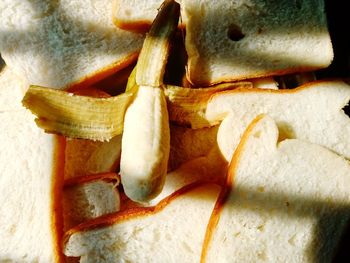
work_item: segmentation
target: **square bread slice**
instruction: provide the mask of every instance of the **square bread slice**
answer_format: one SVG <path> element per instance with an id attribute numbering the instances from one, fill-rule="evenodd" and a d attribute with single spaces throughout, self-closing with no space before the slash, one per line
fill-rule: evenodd
<path id="1" fill-rule="evenodd" d="M 112 1 L 106 0 L 97 1 L 91 0 L 67 0 L 55 1 L 47 0 L 39 1 L 5 0 L 0 2 L 0 52 L 7 65 L 15 71 L 18 75 L 23 77 L 31 84 L 61 89 L 73 86 L 87 86 L 115 72 L 136 60 L 138 53 L 141 48 L 143 40 L 143 35 L 127 32 L 116 28 L 112 20 Z"/>
<path id="2" fill-rule="evenodd" d="M 272 1 L 244 0 L 236 1 L 187 0 L 182 3 L 182 13 L 186 18 L 186 49 L 189 57 L 187 76 L 191 83 L 198 86 L 206 86 L 225 81 L 231 81 L 297 72 L 314 70 L 327 67 L 333 59 L 332 45 L 329 34 L 323 0 L 300 0 L 292 1 L 288 0 Z"/>
<path id="3" fill-rule="evenodd" d="M 227 180 L 227 195 L 223 195 L 218 201 L 208 227 L 202 262 L 331 262 L 336 251 L 340 240 L 349 222 L 350 214 L 350 166 L 347 160 L 318 145 L 295 139 L 287 139 L 278 143 L 278 130 L 275 122 L 269 116 L 258 116 L 247 129 L 232 159 Z"/>

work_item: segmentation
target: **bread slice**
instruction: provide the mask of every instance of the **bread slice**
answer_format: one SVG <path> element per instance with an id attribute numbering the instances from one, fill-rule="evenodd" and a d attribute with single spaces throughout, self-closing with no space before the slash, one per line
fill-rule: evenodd
<path id="1" fill-rule="evenodd" d="M 133 31 L 139 31 L 144 32 L 148 31 L 151 25 L 157 14 L 159 9 L 163 2 L 163 0 L 114 0 L 113 13 L 113 20 L 116 26 L 122 29 Z M 181 4 L 182 0 L 175 1 Z"/>
<path id="2" fill-rule="evenodd" d="M 119 179 L 115 173 L 103 173 L 105 174 L 88 175 L 69 179 L 65 181 L 63 196 L 64 229 L 67 230 L 85 221 L 107 214 L 119 211 L 120 207 L 120 201 L 119 192 L 117 188 L 119 181 Z"/>
<path id="3" fill-rule="evenodd" d="M 135 60 L 142 45 L 143 36 L 117 29 L 112 22 L 112 3 L 108 0 L 97 1 L 89 0 L 36 1 L 6 0 L 0 2 L 0 16 L 2 21 L 0 25 L 0 52 L 7 65 L 13 69 L 18 75 L 25 77 L 30 84 L 62 89 L 73 86 L 87 86 L 121 69 Z"/>
<path id="4" fill-rule="evenodd" d="M 218 131 L 218 141 L 219 147 L 226 160 L 230 160 L 235 149 L 247 125 L 259 114 L 265 113 L 273 117 L 277 124 L 280 130 L 280 139 L 287 138 L 296 138 L 309 141 L 324 146 L 350 160 L 350 119 L 344 112 L 343 108 L 349 103 L 350 97 L 350 86 L 343 82 L 334 80 L 335 81 L 321 81 L 309 83 L 292 90 L 264 90 L 258 89 L 242 90 L 236 90 L 225 92 L 215 94 L 208 103 L 206 112 L 206 116 L 210 122 L 215 122 L 223 119 Z"/>
<path id="5" fill-rule="evenodd" d="M 189 0 L 182 3 L 182 13 L 186 18 L 186 48 L 188 55 L 188 70 L 187 75 L 190 82 L 198 86 L 206 86 L 225 81 L 231 81 L 275 75 L 280 75 L 295 72 L 308 71 L 326 67 L 330 64 L 333 58 L 332 44 L 328 32 L 323 0 L 300 0 L 292 2 L 288 0 L 274 1 L 261 1 L 253 0 L 231 1 Z"/>
<path id="6" fill-rule="evenodd" d="M 196 187 L 192 185 L 177 192 L 163 201 L 155 207 L 134 209 L 110 216 L 97 219 L 81 225 L 67 233 L 64 244 L 64 253 L 69 256 L 81 256 L 81 262 L 195 262 L 199 261 L 205 230 L 211 212 L 221 187 L 213 184 L 201 184 Z"/>
<path id="7" fill-rule="evenodd" d="M 19 104 L 18 95 L 26 88 L 21 86 L 22 80 L 18 79 L 17 86 L 9 70 L 5 69 L 1 74 L 0 81 L 0 90 L 8 90 L 6 109 L 0 110 L 0 125 L 1 129 L 0 144 L 0 169 L 1 173 L 0 180 L 1 203 L 0 210 L 0 262 L 62 262 L 61 245 L 61 234 L 62 215 L 60 207 L 63 182 L 63 166 L 64 140 L 60 137 L 46 134 L 36 126 L 33 115 Z M 4 98 L 1 93 L 0 99 Z M 8 91 L 11 86 L 11 92 Z"/>
<path id="8" fill-rule="evenodd" d="M 350 217 L 350 166 L 348 161 L 326 149 L 318 145 L 295 139 L 287 139 L 277 144 L 278 132 L 276 123 L 269 117 L 259 116 L 249 127 L 245 133 L 233 157 L 227 181 L 227 195 L 220 199 L 216 205 L 216 210 L 211 219 L 207 234 L 207 241 L 202 258 L 203 262 L 331 262 L 338 243 Z"/>

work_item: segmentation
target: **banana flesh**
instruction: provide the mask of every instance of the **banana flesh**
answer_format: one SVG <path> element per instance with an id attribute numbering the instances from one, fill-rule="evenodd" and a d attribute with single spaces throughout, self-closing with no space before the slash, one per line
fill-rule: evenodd
<path id="1" fill-rule="evenodd" d="M 159 194 L 162 189 L 167 171 L 167 165 L 169 157 L 170 145 L 170 132 L 166 101 L 163 89 L 146 86 L 140 86 L 134 100 L 128 108 L 125 116 L 124 129 L 122 140 L 121 169 L 120 168 L 121 179 L 126 195 L 134 201 L 145 202 L 154 198 Z"/>

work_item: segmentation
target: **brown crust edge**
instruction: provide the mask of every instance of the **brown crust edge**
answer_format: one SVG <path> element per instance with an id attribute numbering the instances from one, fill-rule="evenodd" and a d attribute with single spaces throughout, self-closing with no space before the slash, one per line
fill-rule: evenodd
<path id="1" fill-rule="evenodd" d="M 342 83 L 346 84 L 347 83 L 340 79 L 330 79 L 328 80 L 318 80 L 306 83 L 296 88 L 292 89 L 277 89 L 279 90 L 269 89 L 250 88 L 248 89 L 242 88 L 234 89 L 218 92 L 212 95 L 209 100 L 208 103 L 209 103 L 214 99 L 219 96 L 227 94 L 242 93 L 265 93 L 286 94 L 290 94 L 297 93 L 310 88 L 317 88 L 319 84 L 334 83 Z"/>
<path id="2" fill-rule="evenodd" d="M 55 245 L 54 251 L 55 255 L 54 262 L 65 262 L 62 248 L 63 228 L 63 219 L 62 198 L 62 194 L 64 175 L 65 156 L 65 152 L 66 142 L 64 137 L 60 136 L 53 135 L 54 145 L 53 153 L 54 157 L 53 159 L 52 178 L 53 176 L 51 187 L 52 198 L 51 199 L 51 207 L 52 211 L 51 216 L 51 227 L 53 235 L 53 238 Z"/>
<path id="3" fill-rule="evenodd" d="M 238 81 L 247 80 L 255 78 L 262 78 L 267 77 L 282 76 L 288 74 L 307 72 L 310 72 L 326 68 L 331 64 L 314 67 L 310 66 L 298 67 L 293 67 L 285 69 L 268 71 L 264 73 L 260 73 L 254 74 L 244 75 L 233 77 L 222 77 L 215 80 L 210 81 L 210 80 L 196 78 L 204 74 L 190 69 L 195 67 L 191 64 L 191 60 L 189 57 L 188 63 L 188 67 L 186 73 L 187 79 L 192 85 L 196 87 L 205 86 L 210 86 L 221 83 Z"/>
<path id="4" fill-rule="evenodd" d="M 214 233 L 217 225 L 219 221 L 221 212 L 227 200 L 230 193 L 234 187 L 234 179 L 237 167 L 239 163 L 242 153 L 244 150 L 247 142 L 253 129 L 254 129 L 258 122 L 263 119 L 267 115 L 261 114 L 256 117 L 249 125 L 245 131 L 238 146 L 237 146 L 236 150 L 233 155 L 227 173 L 226 182 L 216 202 L 208 223 L 207 228 L 205 235 L 203 244 L 202 249 L 200 261 L 202 263 L 206 262 L 206 258 L 209 247 Z"/>
<path id="5" fill-rule="evenodd" d="M 136 218 L 138 217 L 152 215 L 159 212 L 165 208 L 165 207 L 179 196 L 185 194 L 193 189 L 203 185 L 210 184 L 220 185 L 212 182 L 204 181 L 197 181 L 181 188 L 165 198 L 159 202 L 156 206 L 148 207 L 135 207 L 122 211 L 109 214 L 84 222 L 73 228 L 69 230 L 64 234 L 63 241 L 63 248 L 68 241 L 71 235 L 76 233 L 95 229 L 110 226 L 116 223 L 124 221 L 131 218 Z"/>

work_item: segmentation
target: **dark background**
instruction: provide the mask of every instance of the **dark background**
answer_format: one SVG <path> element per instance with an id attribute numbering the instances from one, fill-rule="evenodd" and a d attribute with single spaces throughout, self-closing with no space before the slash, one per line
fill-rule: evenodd
<path id="1" fill-rule="evenodd" d="M 349 1 L 326 0 L 326 9 L 330 34 L 331 36 L 334 52 L 334 60 L 329 68 L 322 70 L 317 73 L 317 77 L 322 78 L 346 78 L 350 81 L 350 28 L 349 30 L 350 22 L 350 14 Z M 339 250 L 333 262 L 335 263 L 340 262 L 350 262 L 350 223 L 348 229 L 342 240 Z M 349 116 L 349 107 L 347 107 L 347 112 Z"/>
<path id="2" fill-rule="evenodd" d="M 326 9 L 329 29 L 332 41 L 334 52 L 334 59 L 330 67 L 324 70 L 320 70 L 317 74 L 318 77 L 323 78 L 331 78 L 335 77 L 346 78 L 350 78 L 350 21 L 350 9 L 348 6 L 350 2 L 345 0 L 341 1 L 333 0 L 326 0 Z"/>

